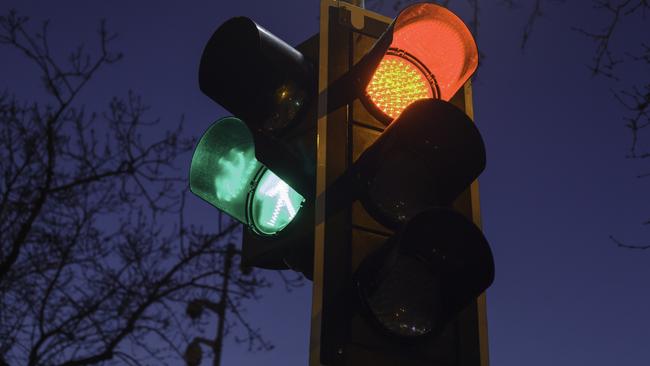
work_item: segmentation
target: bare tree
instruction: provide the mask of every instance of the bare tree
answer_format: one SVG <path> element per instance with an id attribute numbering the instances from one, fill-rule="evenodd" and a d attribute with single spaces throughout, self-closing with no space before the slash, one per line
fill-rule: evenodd
<path id="1" fill-rule="evenodd" d="M 219 301 L 212 301 L 209 291 L 189 302 L 186 309 L 186 313 L 195 323 L 200 323 L 204 310 L 208 310 L 217 316 L 217 327 L 214 339 L 206 338 L 202 336 L 195 336 L 187 347 L 184 356 L 187 366 L 199 366 L 203 357 L 201 345 L 207 346 L 212 353 L 213 366 L 221 365 L 221 357 L 225 337 L 233 324 L 227 322 L 229 313 L 235 317 L 237 322 L 243 326 L 247 332 L 245 338 L 235 338 L 239 342 L 246 342 L 250 351 L 255 347 L 259 350 L 273 350 L 273 345 L 263 338 L 258 329 L 254 328 L 245 318 L 241 311 L 241 303 L 244 298 L 248 298 L 255 293 L 255 289 L 266 284 L 258 283 L 259 279 L 254 277 L 248 278 L 252 271 L 251 267 L 237 269 L 237 257 L 241 254 L 233 244 L 229 244 L 221 267 L 224 271 L 220 288 L 214 287 L 207 289 L 219 293 Z"/>
<path id="2" fill-rule="evenodd" d="M 221 216 L 215 234 L 185 223 L 184 218 L 185 167 L 179 171 L 174 165 L 178 157 L 192 150 L 194 140 L 182 136 L 182 119 L 175 129 L 160 134 L 160 121 L 147 119 L 148 108 L 136 94 L 130 92 L 126 98 L 112 98 L 105 113 L 90 113 L 77 99 L 98 72 L 122 58 L 110 49 L 114 34 L 108 32 L 103 21 L 99 28 L 96 56 L 80 47 L 70 53 L 66 62 L 58 62 L 49 48 L 47 21 L 37 32 L 30 32 L 28 19 L 12 11 L 0 18 L 0 45 L 18 52 L 35 66 L 40 74 L 46 96 L 43 101 L 23 101 L 6 91 L 0 94 L 0 365 L 24 365 L 161 364 L 183 358 L 185 345 L 191 342 L 192 322 L 182 314 L 190 299 L 211 297 L 222 292 L 222 285 L 228 288 L 227 305 L 231 313 L 242 314 L 244 299 L 256 299 L 258 290 L 270 284 L 256 271 L 233 271 L 239 267 L 224 268 L 224 263 L 238 263 L 239 254 L 231 244 L 240 239 L 240 225 Z M 271 347 L 243 317 L 228 324 L 229 329 L 243 323 L 239 337 L 266 348 Z"/>
<path id="3" fill-rule="evenodd" d="M 649 169 L 647 163 L 650 159 L 650 153 L 648 139 L 642 139 L 642 134 L 647 133 L 650 122 L 650 34 L 646 33 L 645 38 L 641 44 L 632 45 L 632 49 L 626 49 L 622 46 L 627 39 L 626 35 L 620 33 L 620 27 L 631 17 L 645 17 L 650 8 L 650 0 L 592 0 L 593 6 L 601 12 L 607 15 L 608 20 L 601 29 L 593 30 L 577 27 L 573 29 L 581 33 L 594 42 L 595 49 L 590 68 L 593 75 L 607 78 L 612 81 L 612 95 L 622 109 L 624 125 L 630 132 L 630 145 L 626 158 L 646 162 L 645 169 Z M 627 80 L 620 75 L 620 67 L 639 66 L 644 71 Z M 610 239 L 619 246 L 628 249 L 650 249 L 650 244 L 632 244 L 626 243 L 610 235 Z M 637 179 L 650 177 L 650 171 L 645 171 L 637 175 Z M 642 225 L 650 225 L 650 218 L 644 221 Z"/>

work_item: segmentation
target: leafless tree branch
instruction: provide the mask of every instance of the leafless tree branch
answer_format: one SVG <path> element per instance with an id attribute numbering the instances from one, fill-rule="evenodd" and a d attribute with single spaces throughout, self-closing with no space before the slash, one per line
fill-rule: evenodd
<path id="1" fill-rule="evenodd" d="M 45 21 L 37 31 L 31 31 L 29 19 L 12 11 L 0 17 L 0 47 L 15 51 L 36 68 L 43 82 L 44 98 L 22 102 L 8 92 L 0 93 L 0 355 L 0 364 L 81 366 L 119 362 L 134 365 L 146 364 L 145 358 L 163 364 L 180 358 L 193 330 L 191 322 L 177 315 L 191 298 L 215 296 L 220 290 L 219 281 L 227 272 L 223 266 L 232 242 L 240 237 L 240 225 L 231 220 L 219 217 L 218 232 L 205 233 L 202 228 L 186 224 L 184 217 L 186 184 L 174 165 L 178 158 L 191 151 L 195 140 L 183 137 L 182 120 L 170 131 L 162 132 L 158 119 L 148 119 L 149 107 L 132 91 L 123 98 L 113 98 L 104 113 L 88 113 L 77 99 L 80 91 L 88 87 L 95 75 L 122 58 L 111 50 L 111 42 L 116 38 L 101 21 L 95 55 L 82 47 L 75 48 L 63 63 L 53 56 L 48 39 L 49 23 Z M 258 298 L 258 290 L 270 286 L 257 271 L 243 275 L 237 266 L 230 275 L 229 312 L 240 314 L 245 300 Z M 239 322 L 246 333 L 253 329 L 248 323 Z M 267 343 L 258 332 L 253 342 Z M 234 261 L 242 254 L 236 251 Z"/>

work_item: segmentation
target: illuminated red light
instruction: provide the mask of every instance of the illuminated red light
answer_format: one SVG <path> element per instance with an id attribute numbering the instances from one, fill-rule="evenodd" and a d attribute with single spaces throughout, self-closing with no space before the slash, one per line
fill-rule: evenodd
<path id="1" fill-rule="evenodd" d="M 419 99 L 428 98 L 436 98 L 449 101 L 476 70 L 478 63 L 478 52 L 474 39 L 466 26 L 455 14 L 443 7 L 433 4 L 416 4 L 405 9 L 396 19 L 392 42 L 386 54 L 380 63 L 366 89 L 366 98 L 384 115 L 383 119 L 389 121 L 397 117 L 406 106 Z"/>
<path id="2" fill-rule="evenodd" d="M 387 54 L 381 61 L 366 89 L 367 95 L 374 104 L 384 113 L 393 119 L 400 115 L 405 108 L 414 101 L 425 98 L 433 98 L 434 94 L 430 80 L 426 76 L 414 63 L 403 57 L 396 55 Z"/>

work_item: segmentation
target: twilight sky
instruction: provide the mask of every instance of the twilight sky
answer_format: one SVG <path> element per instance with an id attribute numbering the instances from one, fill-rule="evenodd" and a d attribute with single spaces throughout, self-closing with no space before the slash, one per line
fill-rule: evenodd
<path id="1" fill-rule="evenodd" d="M 492 4 L 482 9 L 478 47 L 486 55 L 474 85 L 474 114 L 487 146 L 487 170 L 479 177 L 484 231 L 493 248 L 496 265 L 496 280 L 488 292 L 490 361 L 495 366 L 599 365 L 650 365 L 650 251 L 620 249 L 608 238 L 609 234 L 632 244 L 650 244 L 650 229 L 640 224 L 650 217 L 648 182 L 634 177 L 648 167 L 624 158 L 631 140 L 622 120 L 623 111 L 610 94 L 624 84 L 591 76 L 588 68 L 595 45 L 570 27 L 598 30 L 609 18 L 593 9 L 587 0 L 562 3 L 545 3 L 545 17 L 539 20 L 525 53 L 519 49 L 522 28 L 533 1 L 524 1 L 513 11 Z M 66 0 L 54 1 L 4 0 L 0 6 L 3 15 L 12 7 L 37 22 L 50 18 L 53 49 L 69 50 L 81 42 L 92 48 L 99 19 L 106 18 L 110 29 L 120 34 L 113 48 L 124 52 L 124 60 L 100 73 L 82 97 L 92 109 L 104 108 L 112 95 L 125 95 L 129 88 L 142 95 L 152 107 L 151 114 L 172 125 L 184 114 L 187 133 L 198 137 L 213 120 L 228 114 L 199 91 L 197 79 L 198 62 L 205 42 L 220 23 L 233 16 L 246 15 L 292 45 L 318 32 L 318 0 L 264 1 L 96 1 Z M 249 317 L 277 347 L 271 352 L 247 353 L 245 347 L 229 342 L 224 354 L 223 365 L 307 365 L 311 287 L 287 294 L 278 286 L 266 292 L 263 299 L 248 306 Z M 0 90 L 7 89 L 24 98 L 31 98 L 39 85 L 33 67 L 21 64 L 19 55 L 0 47 Z M 632 51 L 650 31 L 650 20 L 627 19 L 614 39 L 621 48 Z M 215 210 L 194 196 L 187 205 L 196 223 L 210 226 Z M 635 81 L 643 69 L 630 66 L 620 69 L 622 80 Z M 466 16 L 465 2 L 455 1 L 458 12 Z M 382 13 L 393 16 L 387 0 Z"/>

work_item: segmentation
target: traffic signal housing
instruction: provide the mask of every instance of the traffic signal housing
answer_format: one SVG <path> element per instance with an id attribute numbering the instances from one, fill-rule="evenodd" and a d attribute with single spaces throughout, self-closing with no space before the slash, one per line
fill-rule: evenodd
<path id="1" fill-rule="evenodd" d="M 370 215 L 380 223 L 396 232 L 378 250 L 362 261 L 355 275 L 361 299 L 377 322 L 396 335 L 407 337 L 430 335 L 442 331 L 446 323 L 490 285 L 494 276 L 493 260 L 489 246 L 479 229 L 471 221 L 448 207 L 478 176 L 485 166 L 485 149 L 479 133 L 472 121 L 460 110 L 447 102 L 434 99 L 423 99 L 414 102 L 386 128 L 376 141 L 362 153 L 353 166 L 359 186 L 359 200 Z"/>
<path id="2" fill-rule="evenodd" d="M 302 53 L 286 43 L 247 17 L 235 17 L 222 24 L 214 33 L 205 46 L 199 68 L 199 86 L 204 94 L 244 121 L 255 130 L 278 133 L 292 124 L 298 123 L 300 115 L 306 111 L 305 106 L 315 95 L 316 79 L 314 64 Z"/>
<path id="3" fill-rule="evenodd" d="M 311 364 L 343 365 L 350 364 L 401 365 L 483 365 L 484 339 L 479 339 L 481 310 L 477 309 L 477 299 L 494 280 L 494 264 L 489 244 L 474 221 L 479 198 L 469 188 L 485 168 L 485 146 L 476 126 L 458 105 L 471 109 L 471 95 L 466 99 L 466 84 L 478 65 L 478 52 L 473 38 L 464 23 L 446 8 L 430 3 L 411 4 L 392 20 L 351 5 L 321 0 L 321 42 L 319 92 L 317 187 L 315 262 L 323 271 L 315 273 L 313 314 L 319 326 L 312 335 L 312 342 L 319 341 L 318 353 L 312 354 Z"/>
<path id="4" fill-rule="evenodd" d="M 312 272 L 313 211 L 315 148 L 315 117 L 316 71 L 314 67 L 314 39 L 302 46 L 307 55 L 289 45 L 247 17 L 235 17 L 220 25 L 205 46 L 199 66 L 199 85 L 202 92 L 234 115 L 215 121 L 199 140 L 193 156 L 190 171 L 190 188 L 192 192 L 217 208 L 244 224 L 243 245 L 243 265 L 274 269 L 292 268 L 310 277 Z"/>
<path id="5" fill-rule="evenodd" d="M 314 279 L 311 364 L 442 365 L 485 365 L 484 314 L 476 300 L 494 279 L 494 264 L 489 245 L 477 224 L 478 200 L 475 181 L 485 167 L 485 145 L 476 127 L 464 111 L 472 112 L 468 81 L 478 64 L 478 52 L 471 34 L 461 20 L 447 9 L 431 3 L 413 4 L 392 20 L 336 0 L 321 0 L 321 33 L 294 49 L 248 18 L 236 17 L 219 26 L 206 45 L 199 68 L 199 84 L 203 93 L 235 115 L 217 120 L 199 140 L 190 169 L 190 190 L 244 224 L 243 264 L 272 269 L 295 269 Z"/>

